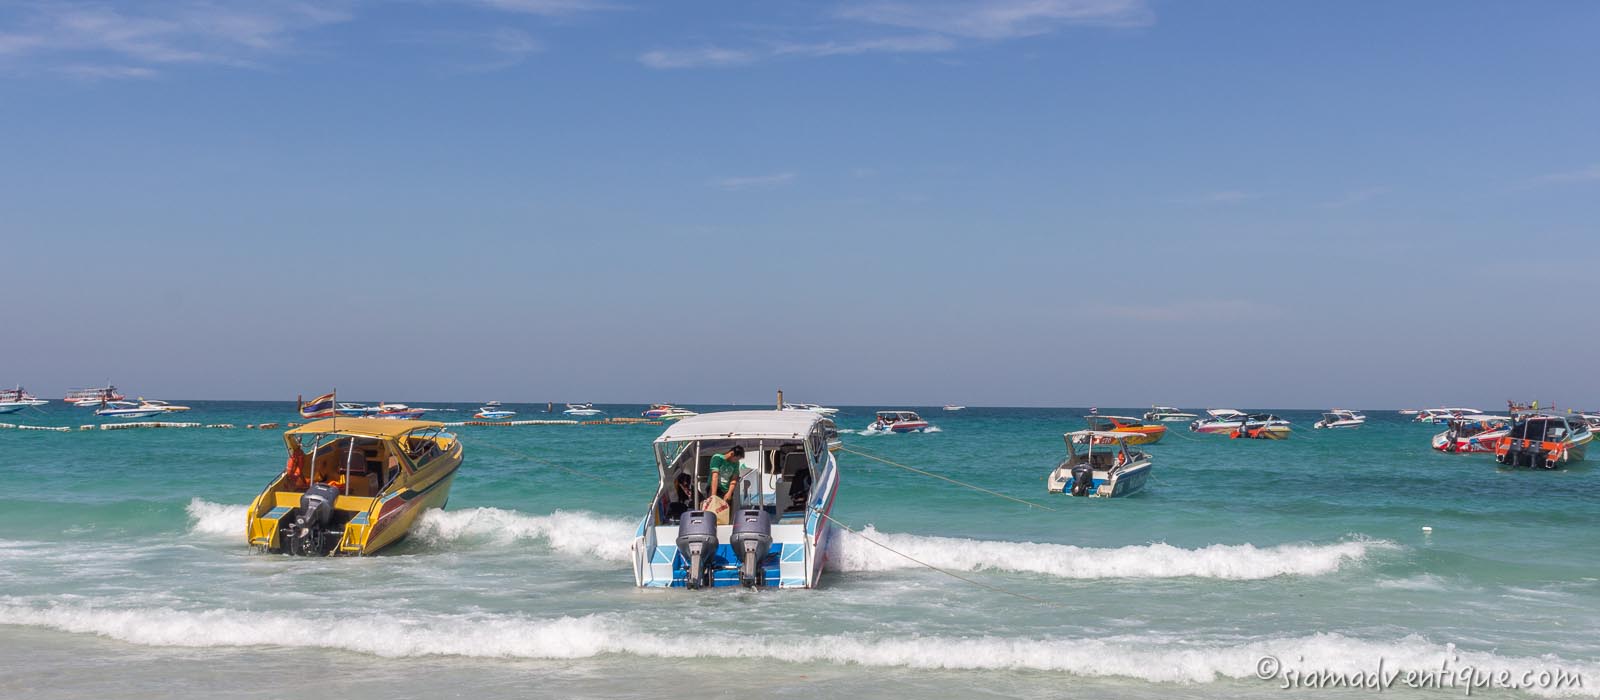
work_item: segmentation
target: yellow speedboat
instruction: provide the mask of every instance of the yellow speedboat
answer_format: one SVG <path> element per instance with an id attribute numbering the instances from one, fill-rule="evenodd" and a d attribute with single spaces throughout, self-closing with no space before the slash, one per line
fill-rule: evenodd
<path id="1" fill-rule="evenodd" d="M 424 510 L 445 506 L 452 480 L 462 461 L 463 450 L 455 436 L 444 432 L 442 422 L 339 417 L 321 420 L 287 431 L 284 436 L 289 455 L 284 471 L 252 502 L 246 534 L 251 545 L 269 552 L 311 556 L 369 555 L 403 539 Z"/>

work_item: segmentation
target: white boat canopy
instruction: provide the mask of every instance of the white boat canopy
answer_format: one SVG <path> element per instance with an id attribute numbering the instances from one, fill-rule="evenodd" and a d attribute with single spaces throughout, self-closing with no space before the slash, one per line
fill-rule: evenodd
<path id="1" fill-rule="evenodd" d="M 701 414 L 685 418 L 672 425 L 656 439 L 656 443 L 679 442 L 733 438 L 754 439 L 803 440 L 809 435 L 814 425 L 826 420 L 823 416 L 807 411 L 764 410 L 760 411 L 732 411 Z"/>
<path id="2" fill-rule="evenodd" d="M 1233 409 L 1208 409 L 1207 412 L 1211 416 L 1219 418 L 1245 416 L 1249 414 Z"/>
<path id="3" fill-rule="evenodd" d="M 1065 433 L 1063 437 L 1070 441 L 1083 441 L 1089 438 L 1113 440 L 1119 443 L 1124 442 L 1132 438 L 1144 437 L 1139 433 L 1086 430 Z"/>

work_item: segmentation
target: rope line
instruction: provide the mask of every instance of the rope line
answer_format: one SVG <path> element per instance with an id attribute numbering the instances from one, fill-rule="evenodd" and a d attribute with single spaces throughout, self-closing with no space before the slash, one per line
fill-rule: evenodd
<path id="1" fill-rule="evenodd" d="M 1059 513 L 1058 509 L 1023 499 L 1011 496 L 941 475 L 912 467 L 846 447 L 841 447 L 840 450 L 912 472 L 946 481 L 966 488 L 1032 507 Z"/>
<path id="2" fill-rule="evenodd" d="M 828 514 L 813 507 L 812 512 L 868 542 L 918 565 L 985 590 L 1026 600 L 1051 607 L 1060 607 L 1060 603 L 1035 596 L 1010 590 L 985 583 L 930 564 L 869 537 Z"/>

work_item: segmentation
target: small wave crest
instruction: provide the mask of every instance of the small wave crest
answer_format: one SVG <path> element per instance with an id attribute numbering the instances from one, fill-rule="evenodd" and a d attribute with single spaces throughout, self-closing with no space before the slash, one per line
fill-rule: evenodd
<path id="1" fill-rule="evenodd" d="M 222 610 L 188 611 L 165 608 L 111 609 L 72 604 L 41 607 L 0 603 L 0 624 L 20 625 L 102 636 L 139 645 L 194 648 L 262 646 L 339 649 L 383 657 L 453 656 L 516 659 L 580 659 L 615 653 L 657 658 L 754 658 L 785 662 L 964 670 L 1031 670 L 1063 672 L 1082 677 L 1124 677 L 1156 682 L 1205 683 L 1222 679 L 1257 680 L 1258 662 L 1265 656 L 1295 660 L 1293 667 L 1343 673 L 1368 673 L 1379 658 L 1387 669 L 1430 673 L 1444 666 L 1523 676 L 1524 672 L 1561 671 L 1600 678 L 1600 663 L 1564 661 L 1553 656 L 1518 657 L 1462 650 L 1413 635 L 1384 642 L 1328 633 L 1233 643 L 1176 641 L 1168 637 L 1130 635 L 1106 638 L 1030 638 L 922 636 L 890 637 L 855 634 L 804 636 L 735 636 L 712 633 L 665 634 L 637 629 L 612 614 L 538 620 L 508 615 L 415 617 L 405 620 L 375 614 L 313 619 L 286 613 Z M 1589 685 L 1533 693 L 1600 696 L 1600 688 Z"/>
<path id="2" fill-rule="evenodd" d="M 463 541 L 486 541 L 498 544 L 508 544 L 523 540 L 542 540 L 558 552 L 622 562 L 631 562 L 631 548 L 637 522 L 578 511 L 557 511 L 548 515 L 531 515 L 512 510 L 486 507 L 461 510 L 433 510 L 425 514 L 415 527 L 412 536 L 426 542 L 438 544 Z"/>
<path id="3" fill-rule="evenodd" d="M 209 535 L 228 535 L 243 536 L 246 527 L 249 505 L 220 504 L 206 501 L 196 497 L 186 506 L 186 511 L 191 521 L 190 530 L 195 533 Z"/>
<path id="4" fill-rule="evenodd" d="M 994 570 L 1044 574 L 1069 579 L 1194 577 L 1239 580 L 1261 579 L 1287 575 L 1313 576 L 1331 573 L 1348 563 L 1360 562 L 1376 550 L 1397 547 L 1385 541 L 1350 541 L 1327 545 L 1289 544 L 1266 547 L 1218 544 L 1189 550 L 1163 543 L 1108 548 L 1095 548 L 1045 543 L 996 541 L 879 532 L 870 525 L 862 530 L 862 535 L 938 568 L 962 571 Z M 832 567 L 840 571 L 879 571 L 916 568 L 918 564 L 847 532 L 838 532 L 831 556 Z"/>

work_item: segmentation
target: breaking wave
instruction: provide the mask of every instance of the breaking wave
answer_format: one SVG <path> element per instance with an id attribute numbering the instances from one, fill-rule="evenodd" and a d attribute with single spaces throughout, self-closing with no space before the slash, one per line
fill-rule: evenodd
<path id="1" fill-rule="evenodd" d="M 212 503 L 198 498 L 193 498 L 185 509 L 191 521 L 190 532 L 209 535 L 224 535 L 243 536 L 246 526 L 249 506 Z"/>
<path id="2" fill-rule="evenodd" d="M 1381 541 L 1348 541 L 1329 545 L 1289 544 L 1266 547 L 1216 544 L 1191 550 L 1161 543 L 1110 548 L 1093 548 L 1047 543 L 995 541 L 878 532 L 870 525 L 861 531 L 864 536 L 939 568 L 962 571 L 990 570 L 1037 573 L 1069 579 L 1194 577 L 1238 580 L 1261 579 L 1287 575 L 1313 576 L 1335 572 L 1346 564 L 1359 562 L 1377 550 L 1398 548 L 1392 543 Z M 832 566 L 839 571 L 880 571 L 920 567 L 916 563 L 845 531 L 838 533 L 832 553 Z"/>
<path id="3" fill-rule="evenodd" d="M 631 562 L 631 548 L 638 521 L 604 516 L 580 511 L 557 511 L 548 515 L 530 515 L 507 509 L 480 507 L 461 510 L 432 510 L 425 514 L 415 527 L 412 536 L 426 542 L 438 544 L 461 541 L 485 541 L 498 544 L 506 544 L 527 540 L 542 540 L 553 549 L 563 553 L 622 562 Z"/>
<path id="4" fill-rule="evenodd" d="M 1345 673 L 1370 672 L 1376 659 L 1383 659 L 1387 669 L 1431 673 L 1444 666 L 1513 674 L 1559 670 L 1591 678 L 1600 677 L 1600 663 L 1564 661 L 1553 656 L 1517 657 L 1462 650 L 1413 635 L 1390 641 L 1371 641 L 1331 633 L 1240 642 L 1189 643 L 1160 637 L 1128 636 L 1102 638 L 892 637 L 851 634 L 810 636 L 764 635 L 740 637 L 711 633 L 660 634 L 637 628 L 610 614 L 535 620 L 518 616 L 440 616 L 404 621 L 381 615 L 311 618 L 283 613 L 227 610 L 183 611 L 169 608 L 105 609 L 79 605 L 40 607 L 0 604 L 0 624 L 21 625 L 105 637 L 139 645 L 196 648 L 260 646 L 337 649 L 383 657 L 452 656 L 515 659 L 576 659 L 616 654 L 656 658 L 752 658 L 782 662 L 963 670 L 1031 670 L 1064 672 L 1083 677 L 1125 677 L 1155 682 L 1204 683 L 1230 679 L 1257 681 L 1258 662 L 1265 656 L 1294 661 L 1291 667 Z M 1590 683 L 1586 687 L 1532 691 L 1548 695 L 1598 695 L 1600 691 Z"/>

